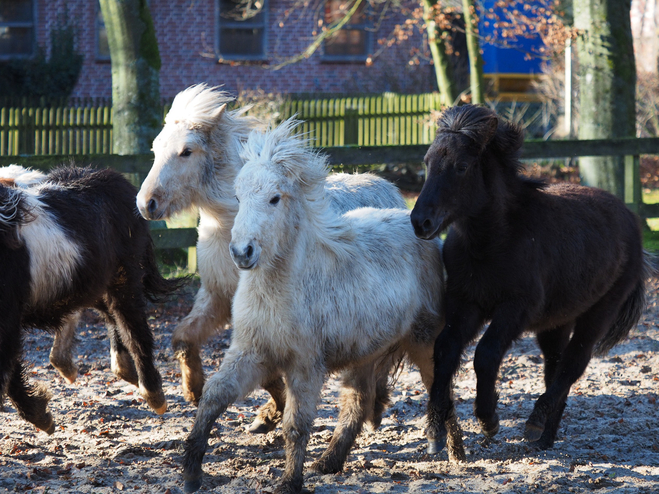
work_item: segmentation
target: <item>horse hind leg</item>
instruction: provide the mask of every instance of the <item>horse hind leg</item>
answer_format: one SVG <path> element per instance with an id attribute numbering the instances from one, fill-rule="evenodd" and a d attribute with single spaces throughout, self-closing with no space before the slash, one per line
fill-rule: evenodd
<path id="1" fill-rule="evenodd" d="M 389 375 L 391 368 L 394 364 L 392 362 L 391 366 L 380 366 L 376 372 L 375 392 L 371 414 L 367 415 L 366 420 L 374 430 L 380 427 L 384 413 L 390 403 Z"/>
<path id="2" fill-rule="evenodd" d="M 624 299 L 620 292 L 626 292 L 617 285 L 577 319 L 573 334 L 555 368 L 553 381 L 544 394 L 539 397 L 525 426 L 525 439 L 530 442 L 541 441 L 547 429 L 546 439 L 537 445 L 549 447 L 552 437 L 558 429 L 561 417 L 556 415 L 560 412 L 561 416 L 570 388 L 584 372 L 590 360 L 596 345 L 613 323 Z"/>
<path id="3" fill-rule="evenodd" d="M 42 384 L 31 384 L 28 379 L 27 373 L 21 361 L 15 363 L 7 388 L 7 394 L 17 410 L 20 417 L 36 426 L 39 429 L 50 435 L 54 433 L 55 429 L 55 424 L 52 415 L 47 408 L 48 403 L 52 395 L 48 390 L 46 386 Z"/>
<path id="4" fill-rule="evenodd" d="M 139 386 L 139 378 L 134 361 L 129 351 L 123 343 L 115 323 L 108 326 L 108 333 L 110 341 L 111 357 L 111 368 L 113 373 L 119 378 L 136 386 Z"/>
<path id="5" fill-rule="evenodd" d="M 570 338 L 571 333 L 574 327 L 574 322 L 570 324 L 558 327 L 551 330 L 542 332 L 537 334 L 536 338 L 544 357 L 544 377 L 546 389 L 549 389 L 555 378 L 559 363 Z M 534 445 L 540 449 L 544 450 L 552 447 L 555 441 L 561 417 L 566 404 L 567 395 L 558 406 L 547 418 L 544 431 L 539 440 L 535 441 Z"/>
<path id="6" fill-rule="evenodd" d="M 281 376 L 277 376 L 273 379 L 270 379 L 263 387 L 271 396 L 268 402 L 260 408 L 254 421 L 248 430 L 250 433 L 259 434 L 265 434 L 275 429 L 277 424 L 281 422 L 285 405 L 285 384 Z"/>
<path id="7" fill-rule="evenodd" d="M 78 371 L 78 367 L 73 359 L 73 350 L 78 340 L 75 333 L 81 316 L 81 312 L 76 312 L 64 318 L 62 328 L 59 332 L 55 334 L 52 348 L 49 357 L 50 362 L 59 373 L 69 384 L 73 384 L 77 377 Z"/>
<path id="8" fill-rule="evenodd" d="M 136 293 L 141 293 L 137 287 L 132 290 L 124 286 L 120 293 L 113 293 L 108 296 L 108 308 L 110 317 L 114 320 L 121 340 L 128 350 L 135 364 L 137 373 L 140 393 L 155 412 L 161 415 L 167 410 L 166 400 L 162 387 L 161 377 L 153 362 L 153 352 L 154 344 L 153 335 L 147 323 L 145 308 L 145 301 Z"/>
<path id="9" fill-rule="evenodd" d="M 355 369 L 350 369 L 343 374 L 340 402 L 340 411 L 337 425 L 327 450 L 312 465 L 313 469 L 323 474 L 336 473 L 342 469 L 354 441 L 361 431 L 366 418 L 373 405 L 375 392 L 374 371 L 373 364 Z"/>

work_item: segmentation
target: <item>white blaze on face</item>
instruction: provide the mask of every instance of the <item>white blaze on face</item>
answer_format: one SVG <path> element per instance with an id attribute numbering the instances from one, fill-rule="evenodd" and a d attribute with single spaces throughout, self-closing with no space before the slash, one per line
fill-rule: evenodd
<path id="1" fill-rule="evenodd" d="M 19 236 L 25 242 L 30 256 L 31 300 L 33 304 L 48 302 L 56 297 L 60 291 L 71 283 L 74 273 L 82 258 L 80 247 L 68 237 L 63 229 L 45 209 L 40 201 L 32 196 L 26 195 L 27 202 L 34 219 L 21 226 L 19 230 Z"/>
<path id="2" fill-rule="evenodd" d="M 137 206 L 142 214 L 149 219 L 154 219 L 145 214 L 150 200 L 155 200 L 158 207 L 153 211 L 155 218 L 168 217 L 177 212 L 190 206 L 195 191 L 201 187 L 201 180 L 204 163 L 207 159 L 207 150 L 201 138 L 200 133 L 189 129 L 185 122 L 178 122 L 174 124 L 167 124 L 153 142 L 154 162 L 137 195 Z"/>

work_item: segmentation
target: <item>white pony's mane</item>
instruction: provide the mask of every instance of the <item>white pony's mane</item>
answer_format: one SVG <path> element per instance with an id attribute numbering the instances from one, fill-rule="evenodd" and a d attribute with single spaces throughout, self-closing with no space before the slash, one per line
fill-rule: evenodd
<path id="1" fill-rule="evenodd" d="M 320 193 L 324 197 L 324 183 L 330 169 L 327 157 L 307 145 L 308 140 L 293 132 L 303 123 L 292 116 L 275 128 L 264 133 L 256 131 L 250 133 L 248 140 L 243 149 L 241 156 L 245 163 L 258 161 L 263 163 L 278 174 L 283 171 L 286 176 L 300 182 L 306 194 Z M 317 198 L 307 196 L 311 201 Z"/>
<path id="2" fill-rule="evenodd" d="M 275 128 L 264 133 L 255 131 L 250 134 L 241 154 L 242 158 L 245 162 L 245 168 L 259 166 L 271 171 L 278 175 L 282 175 L 299 184 L 304 197 L 302 199 L 306 204 L 306 208 L 314 218 L 310 225 L 317 230 L 317 238 L 333 252 L 340 257 L 351 255 L 345 240 L 353 238 L 354 234 L 346 221 L 332 209 L 324 186 L 330 167 L 326 156 L 306 145 L 309 140 L 293 133 L 302 122 L 292 116 Z"/>
<path id="3" fill-rule="evenodd" d="M 208 86 L 205 82 L 187 88 L 176 95 L 173 101 L 172 106 L 165 118 L 165 124 L 173 124 L 186 121 L 192 128 L 213 128 L 216 124 L 217 111 L 223 106 L 231 103 L 236 100 L 230 93 L 220 90 L 219 86 Z M 225 112 L 225 118 L 235 126 L 242 127 L 246 126 L 250 130 L 263 124 L 257 118 L 242 116 L 252 107 L 248 105 L 239 109 Z"/>

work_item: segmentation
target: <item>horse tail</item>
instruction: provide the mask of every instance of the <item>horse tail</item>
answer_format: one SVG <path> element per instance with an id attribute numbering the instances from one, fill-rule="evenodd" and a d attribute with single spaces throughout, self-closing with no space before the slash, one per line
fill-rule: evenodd
<path id="1" fill-rule="evenodd" d="M 189 282 L 189 277 L 165 279 L 160 273 L 157 266 L 153 241 L 149 238 L 143 262 L 144 268 L 144 273 L 143 284 L 145 292 L 145 296 L 152 302 L 160 302 Z"/>
<path id="2" fill-rule="evenodd" d="M 636 326 L 641 316 L 646 304 L 646 297 L 645 280 L 653 275 L 657 274 L 656 261 L 655 256 L 647 252 L 644 252 L 643 268 L 641 278 L 621 308 L 614 323 L 604 337 L 599 343 L 595 351 L 595 355 L 600 356 L 606 355 L 615 345 L 627 337 L 632 328 Z"/>

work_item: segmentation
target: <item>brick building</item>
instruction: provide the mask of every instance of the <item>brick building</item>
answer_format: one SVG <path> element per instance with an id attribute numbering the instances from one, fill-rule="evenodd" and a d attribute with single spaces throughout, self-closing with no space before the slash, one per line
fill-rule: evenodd
<path id="1" fill-rule="evenodd" d="M 421 57 L 417 65 L 410 65 L 410 49 L 423 49 L 423 35 L 417 32 L 404 43 L 378 52 L 378 40 L 389 37 L 396 25 L 406 18 L 400 13 L 361 10 L 351 23 L 336 35 L 332 43 L 326 43 L 310 58 L 277 70 L 271 68 L 284 59 L 298 54 L 308 45 L 313 29 L 320 21 L 329 22 L 341 7 L 341 0 L 316 0 L 316 10 L 311 3 L 293 0 L 254 0 L 251 5 L 259 6 L 260 1 L 266 2 L 259 14 L 244 20 L 233 15 L 237 0 L 148 0 L 156 32 L 162 64 L 160 75 L 161 97 L 170 99 L 180 90 L 194 83 L 205 82 L 215 85 L 222 84 L 228 91 L 255 90 L 284 93 L 299 92 L 328 93 L 399 91 L 404 92 L 421 92 L 434 90 L 435 85 L 433 72 L 427 60 Z M 0 0 L 0 58 L 11 56 L 30 56 L 38 45 L 48 50 L 50 30 L 66 16 L 77 26 L 78 47 L 84 56 L 83 68 L 72 96 L 83 97 L 111 97 L 110 61 L 98 2 L 90 0 Z M 419 3 L 410 2 L 410 9 Z"/>

